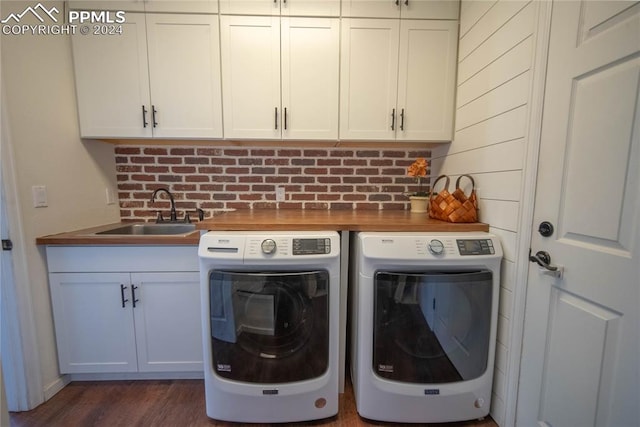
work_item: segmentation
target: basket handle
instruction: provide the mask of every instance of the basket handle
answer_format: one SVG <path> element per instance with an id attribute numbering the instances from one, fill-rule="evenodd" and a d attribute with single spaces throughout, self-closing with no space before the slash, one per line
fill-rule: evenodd
<path id="1" fill-rule="evenodd" d="M 430 196 L 430 200 L 433 198 L 436 193 L 434 190 L 436 186 L 436 185 L 440 180 L 444 178 L 445 179 L 445 183 L 443 189 L 448 190 L 449 186 L 450 178 L 446 175 L 439 175 L 435 180 L 432 186 L 431 187 Z"/>
<path id="2" fill-rule="evenodd" d="M 475 182 L 473 178 L 469 175 L 467 174 L 463 174 L 458 177 L 456 181 L 456 189 L 460 189 L 460 180 L 464 177 L 468 178 L 471 182 L 472 183 L 472 187 L 471 191 L 472 193 L 475 189 Z"/>

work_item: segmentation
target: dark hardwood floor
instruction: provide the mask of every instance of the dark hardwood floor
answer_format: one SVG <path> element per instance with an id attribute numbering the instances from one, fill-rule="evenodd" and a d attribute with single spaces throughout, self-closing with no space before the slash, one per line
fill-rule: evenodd
<path id="1" fill-rule="evenodd" d="M 216 421 L 208 418 L 205 411 L 204 384 L 202 380 L 155 380 L 153 381 L 124 381 L 74 382 L 70 384 L 48 401 L 31 411 L 10 414 L 11 427 L 61 427 L 90 426 L 94 427 L 143 426 L 163 427 L 210 426 L 239 426 L 240 424 Z M 344 394 L 340 395 L 340 408 L 337 416 L 319 421 L 291 424 L 296 425 L 338 426 L 389 426 L 398 424 L 376 422 L 362 419 L 357 415 L 351 384 L 347 381 Z M 488 416 L 485 420 L 440 424 L 422 424 L 426 426 L 469 427 L 497 427 L 496 423 Z M 264 427 L 270 424 L 257 424 Z"/>

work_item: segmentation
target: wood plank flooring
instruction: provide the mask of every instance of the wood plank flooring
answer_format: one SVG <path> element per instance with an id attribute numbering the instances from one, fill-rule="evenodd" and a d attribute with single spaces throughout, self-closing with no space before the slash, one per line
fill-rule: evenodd
<path id="1" fill-rule="evenodd" d="M 208 418 L 205 411 L 204 384 L 202 380 L 155 380 L 153 381 L 124 381 L 72 382 L 50 400 L 31 411 L 10 414 L 11 427 L 117 427 L 146 426 L 161 427 L 237 426 L 241 424 L 216 421 Z M 352 387 L 347 380 L 344 394 L 340 395 L 339 412 L 337 416 L 319 421 L 290 424 L 296 426 L 305 425 L 328 426 L 390 426 L 399 424 L 369 421 L 359 417 L 356 411 Z M 440 424 L 422 424 L 422 426 L 471 427 L 497 427 L 496 423 L 488 416 L 485 420 Z M 256 424 L 253 426 L 267 426 L 271 424 Z"/>

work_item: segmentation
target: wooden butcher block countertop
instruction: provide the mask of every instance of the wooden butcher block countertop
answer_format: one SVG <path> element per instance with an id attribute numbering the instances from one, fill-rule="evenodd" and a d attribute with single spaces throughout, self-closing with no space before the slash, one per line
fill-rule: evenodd
<path id="1" fill-rule="evenodd" d="M 246 209 L 219 213 L 210 218 L 195 224 L 196 231 L 179 235 L 147 235 L 141 236 L 119 235 L 100 235 L 95 233 L 127 224 L 120 223 L 61 233 L 37 238 L 36 243 L 40 245 L 198 245 L 201 230 L 236 231 L 317 231 L 321 230 L 350 231 L 377 231 L 394 232 L 398 231 L 419 232 L 452 232 L 489 231 L 489 224 L 479 223 L 454 224 L 428 218 L 427 214 L 404 211 L 302 210 L 291 209 L 273 210 L 251 210 Z"/>
<path id="2" fill-rule="evenodd" d="M 384 211 L 350 210 L 302 210 L 292 209 L 266 210 L 252 210 L 246 209 L 220 213 L 195 225 L 198 230 L 237 231 L 273 231 L 277 230 L 300 231 L 332 230 L 341 231 L 379 231 L 392 232 L 399 231 L 422 232 L 461 232 L 478 231 L 485 232 L 489 231 L 489 225 L 484 223 L 454 224 L 437 220 L 430 219 L 426 213 L 414 213 L 396 210 Z"/>
<path id="3" fill-rule="evenodd" d="M 198 230 L 188 233 L 173 235 L 98 235 L 99 232 L 131 224 L 122 222 L 83 229 L 39 237 L 35 240 L 37 245 L 170 245 L 198 245 L 200 234 Z"/>

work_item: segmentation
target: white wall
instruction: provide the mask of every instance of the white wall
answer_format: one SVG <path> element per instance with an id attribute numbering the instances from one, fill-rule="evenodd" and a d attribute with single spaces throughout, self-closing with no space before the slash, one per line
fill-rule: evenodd
<path id="1" fill-rule="evenodd" d="M 105 190 L 108 186 L 116 193 L 115 163 L 113 146 L 93 141 L 82 141 L 79 136 L 70 42 L 69 36 L 59 35 L 38 36 L 28 35 L 2 35 L 2 89 L 5 101 L 4 105 L 11 132 L 9 139 L 14 163 L 17 203 L 13 210 L 20 213 L 21 230 L 11 229 L 12 233 L 21 232 L 25 243 L 22 253 L 26 256 L 27 271 L 16 272 L 17 286 L 29 286 L 32 299 L 44 398 L 48 398 L 62 387 L 58 369 L 44 250 L 35 245 L 35 237 L 96 225 L 119 221 L 119 206 L 106 204 Z M 47 185 L 49 207 L 33 208 L 31 188 L 35 185 Z M 21 12 L 28 6 L 33 6 L 34 2 L 2 1 L 2 17 L 11 12 Z M 63 1 L 46 2 L 47 6 L 56 5 L 62 12 Z"/>
<path id="2" fill-rule="evenodd" d="M 524 291 L 525 283 L 515 283 L 518 248 L 523 195 L 523 182 L 533 79 L 537 6 L 535 2 L 507 0 L 462 1 L 461 8 L 455 134 L 451 145 L 432 150 L 432 177 L 443 173 L 454 177 L 464 173 L 472 174 L 475 179 L 479 202 L 480 221 L 491 224 L 490 231 L 501 238 L 505 255 L 502 269 L 496 359 L 491 414 L 499 425 L 506 425 L 506 405 L 515 405 L 515 397 L 507 394 L 507 375 L 517 374 L 517 369 L 509 366 L 509 351 L 520 351 L 510 346 L 513 311 L 514 291 Z"/>

